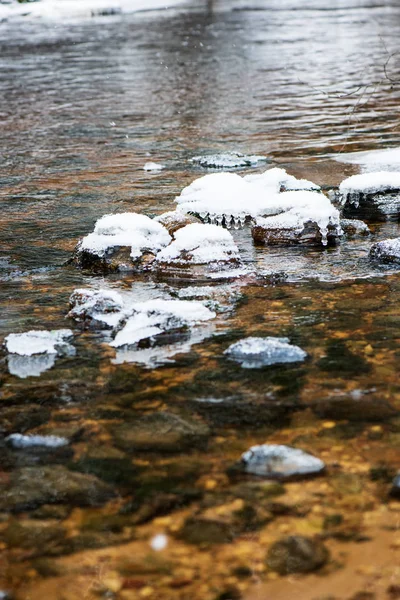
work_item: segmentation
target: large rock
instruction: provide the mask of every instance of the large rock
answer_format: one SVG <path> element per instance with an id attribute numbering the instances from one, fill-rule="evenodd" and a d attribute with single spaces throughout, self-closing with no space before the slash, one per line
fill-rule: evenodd
<path id="1" fill-rule="evenodd" d="M 241 460 L 238 466 L 246 473 L 273 479 L 284 479 L 302 478 L 321 474 L 325 468 L 325 464 L 319 459 L 299 449 L 283 445 L 267 444 L 252 447 L 242 455 Z"/>
<path id="2" fill-rule="evenodd" d="M 116 495 L 112 488 L 92 475 L 86 475 L 72 472 L 60 465 L 39 467 L 25 467 L 11 473 L 9 481 L 1 484 L 0 489 L 0 511 L 19 512 L 36 508 L 44 504 L 56 503 L 61 504 L 65 503 L 80 506 L 97 506 L 103 504 Z"/>
<path id="3" fill-rule="evenodd" d="M 258 218 L 256 223 L 252 228 L 252 236 L 255 243 L 259 245 L 303 245 L 320 246 L 324 244 L 324 239 L 318 224 L 312 220 L 306 221 L 301 228 L 280 226 L 278 222 L 266 219 Z M 328 245 L 333 245 L 338 243 L 338 235 L 337 228 L 333 226 L 328 226 L 326 240 Z"/>
<path id="4" fill-rule="evenodd" d="M 400 264 L 400 238 L 394 238 L 392 239 L 383 240 L 372 245 L 370 250 L 369 257 L 371 260 L 383 263 L 391 263 Z"/>
<path id="5" fill-rule="evenodd" d="M 200 219 L 192 215 L 185 214 L 178 211 L 171 211 L 164 213 L 154 219 L 156 221 L 162 224 L 167 230 L 169 234 L 173 237 L 176 232 L 187 225 L 195 223 L 201 223 Z"/>
<path id="6" fill-rule="evenodd" d="M 329 552 L 321 542 L 304 536 L 289 536 L 281 539 L 274 543 L 269 550 L 267 556 L 267 564 L 270 569 L 277 572 L 281 575 L 286 575 L 296 573 L 306 573 L 314 571 L 323 566 L 327 561 L 329 557 Z"/>
<path id="7" fill-rule="evenodd" d="M 343 216 L 351 218 L 357 216 L 371 220 L 376 220 L 380 221 L 389 218 L 398 216 L 400 208 L 400 173 L 396 172 L 381 171 L 379 172 L 366 173 L 352 176 L 344 180 L 339 187 L 339 193 L 344 204 L 343 211 Z"/>
<path id="8" fill-rule="evenodd" d="M 196 447 L 205 447 L 210 434 L 209 428 L 201 422 L 193 419 L 188 420 L 167 412 L 161 412 L 143 417 L 134 422 L 113 426 L 112 432 L 116 446 L 124 450 L 129 451 L 179 452 Z"/>
<path id="9" fill-rule="evenodd" d="M 267 337 L 263 338 L 253 337 L 249 337 L 241 340 L 231 345 L 224 353 L 231 359 L 241 364 L 242 368 L 259 368 L 279 364 L 302 362 L 307 357 L 307 353 L 297 346 L 290 344 L 289 339 L 285 338 Z"/>

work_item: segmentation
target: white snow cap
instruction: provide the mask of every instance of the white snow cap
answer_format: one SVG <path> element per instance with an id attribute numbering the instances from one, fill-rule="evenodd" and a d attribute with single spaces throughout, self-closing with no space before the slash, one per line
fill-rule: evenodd
<path id="1" fill-rule="evenodd" d="M 135 344 L 141 340 L 150 338 L 166 331 L 192 325 L 199 322 L 209 320 L 214 318 L 216 314 L 203 305 L 201 302 L 177 300 L 151 300 L 146 302 L 136 303 L 132 305 L 133 314 L 127 321 L 122 330 L 118 332 L 115 338 L 109 345 L 116 347 Z"/>
<path id="2" fill-rule="evenodd" d="M 67 316 L 72 318 L 78 321 L 87 319 L 91 319 L 102 322 L 109 327 L 113 327 L 117 325 L 123 317 L 122 311 L 124 307 L 124 301 L 119 293 L 113 290 L 104 289 L 96 290 L 81 288 L 74 291 L 69 300 L 71 308 Z"/>
<path id="3" fill-rule="evenodd" d="M 266 338 L 256 337 L 250 337 L 241 340 L 231 345 L 224 353 L 233 359 L 241 363 L 244 368 L 254 368 L 276 364 L 289 363 L 303 361 L 307 357 L 307 353 L 297 346 L 290 344 L 289 339 L 285 338 L 265 337 Z"/>
<path id="4" fill-rule="evenodd" d="M 275 167 L 268 170 L 261 174 L 255 174 L 247 175 L 243 178 L 246 181 L 268 189 L 274 186 L 278 193 L 282 187 L 287 191 L 296 191 L 301 190 L 316 191 L 320 190 L 321 187 L 308 180 L 304 179 L 299 179 L 287 173 L 285 169 Z"/>
<path id="5" fill-rule="evenodd" d="M 400 190 L 400 172 L 380 171 L 378 172 L 368 173 L 351 176 L 342 182 L 339 187 L 339 191 L 345 198 L 348 194 L 353 195 L 362 194 L 371 194 L 388 191 Z"/>
<path id="6" fill-rule="evenodd" d="M 400 167 L 400 147 L 390 148 L 381 150 L 357 152 L 334 155 L 333 157 L 336 161 L 351 164 L 361 165 L 368 171 L 382 170 L 382 168 L 392 170 Z"/>
<path id="7" fill-rule="evenodd" d="M 165 166 L 159 163 L 151 162 L 146 162 L 143 168 L 146 171 L 160 171 L 164 169 L 166 167 Z"/>
<path id="8" fill-rule="evenodd" d="M 80 250 L 85 250 L 101 257 L 105 255 L 108 249 L 115 247 L 131 247 L 131 258 L 135 259 L 140 257 L 144 250 L 156 252 L 167 245 L 172 240 L 167 230 L 159 223 L 144 215 L 133 213 L 120 213 L 122 214 L 105 215 L 96 222 L 94 232 L 86 236 L 82 241 L 80 245 Z"/>
<path id="9" fill-rule="evenodd" d="M 24 356 L 30 356 L 38 354 L 55 354 L 59 353 L 59 349 L 65 346 L 71 346 L 64 341 L 73 336 L 72 330 L 62 329 L 60 330 L 47 331 L 43 330 L 33 330 L 25 333 L 17 334 L 9 334 L 5 339 L 5 344 L 8 352 Z"/>
<path id="10" fill-rule="evenodd" d="M 227 262 L 232 260 L 239 261 L 239 252 L 230 232 L 216 225 L 194 223 L 186 226 L 175 232 L 175 240 L 158 254 L 156 259 L 158 262 L 186 264 L 206 264 L 214 262 Z"/>
<path id="11" fill-rule="evenodd" d="M 322 194 L 308 191 L 291 191 L 281 193 L 275 197 L 275 202 L 271 203 L 270 208 L 275 214 L 266 218 L 261 217 L 257 217 L 256 224 L 268 229 L 292 229 L 301 232 L 304 228 L 305 224 L 309 222 L 315 222 L 320 230 L 322 237 L 322 242 L 325 246 L 327 242 L 328 226 L 335 227 L 337 235 L 341 235 L 342 231 L 340 225 L 340 216 L 339 211 L 335 208 L 327 197 Z"/>
<path id="12" fill-rule="evenodd" d="M 69 443 L 67 439 L 63 437 L 51 435 L 37 435 L 31 434 L 25 435 L 17 433 L 14 433 L 5 438 L 8 443 L 13 447 L 19 449 L 35 447 L 57 448 L 66 446 Z"/>

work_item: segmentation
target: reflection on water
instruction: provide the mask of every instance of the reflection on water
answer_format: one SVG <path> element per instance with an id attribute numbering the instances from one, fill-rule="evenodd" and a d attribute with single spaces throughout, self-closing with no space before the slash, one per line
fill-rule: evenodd
<path id="1" fill-rule="evenodd" d="M 233 232 L 246 267 L 234 282 L 208 279 L 153 281 L 151 277 L 127 278 L 91 276 L 64 264 L 79 238 L 92 230 L 95 220 L 106 213 L 140 211 L 153 216 L 173 207 L 173 198 L 196 177 L 208 171 L 191 162 L 192 156 L 234 151 L 265 155 L 294 174 L 332 189 L 359 167 L 330 160 L 332 153 L 370 150 L 399 145 L 399 62 L 396 54 L 400 27 L 400 5 L 384 0 L 308 0 L 212 0 L 150 15 L 146 13 L 53 24 L 37 21 L 0 23 L 1 220 L 0 225 L 0 335 L 33 329 L 74 328 L 77 356 L 60 357 L 49 371 L 42 363 L 18 366 L 10 356 L 0 355 L 1 438 L 16 432 L 69 438 L 71 452 L 26 456 L 0 443 L 0 512 L 18 515 L 1 523 L 0 545 L 7 549 L 9 564 L 0 585 L 16 591 L 16 598 L 60 598 L 65 588 L 73 600 L 87 590 L 88 598 L 109 597 L 213 600 L 240 596 L 254 581 L 266 578 L 264 549 L 285 531 L 325 536 L 337 565 L 343 563 L 343 538 L 347 552 L 372 533 L 368 524 L 379 517 L 388 539 L 396 529 L 386 491 L 399 465 L 398 305 L 399 279 L 396 268 L 384 271 L 368 263 L 367 253 L 374 240 L 399 236 L 398 218 L 371 224 L 370 236 L 345 238 L 341 245 L 326 250 L 254 247 L 247 227 Z M 138 301 L 161 297 L 206 298 L 221 310 L 215 323 L 191 331 L 165 345 L 115 352 L 103 334 L 66 320 L 69 296 L 75 288 L 110 287 Z M 230 480 L 226 472 L 246 449 L 264 442 L 294 445 L 323 458 L 329 468 L 321 481 L 259 487 L 256 483 Z M 286 337 L 311 357 L 300 365 L 244 371 L 223 354 L 231 344 L 246 336 Z M 149 553 L 154 535 L 168 533 L 168 544 L 157 556 Z M 216 550 L 190 544 L 200 531 L 206 542 L 217 541 Z M 152 161 L 167 165 L 162 172 L 144 172 L 143 164 Z M 347 582 L 362 587 L 367 580 L 349 577 Z M 139 424 L 141 449 L 133 448 Z M 335 584 L 318 594 L 328 596 Z"/>

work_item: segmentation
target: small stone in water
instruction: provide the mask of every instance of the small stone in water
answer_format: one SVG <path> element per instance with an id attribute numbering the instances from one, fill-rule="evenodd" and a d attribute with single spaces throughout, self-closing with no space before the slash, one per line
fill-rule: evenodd
<path id="1" fill-rule="evenodd" d="M 277 572 L 281 575 L 287 575 L 293 573 L 306 573 L 314 571 L 318 569 L 326 563 L 329 557 L 329 553 L 325 546 L 319 541 L 303 536 L 289 536 L 279 540 L 272 545 L 267 556 L 267 564 L 270 569 Z"/>
<path id="2" fill-rule="evenodd" d="M 270 478 L 285 479 L 295 477 L 313 476 L 322 473 L 325 467 L 323 461 L 301 450 L 283 445 L 265 444 L 252 447 L 241 456 L 241 465 L 247 473 Z"/>
<path id="3" fill-rule="evenodd" d="M 167 547 L 168 543 L 168 537 L 164 534 L 156 534 L 151 540 L 150 545 L 153 550 L 157 551 L 161 551 Z"/>
<path id="4" fill-rule="evenodd" d="M 241 363 L 242 368 L 258 368 L 275 364 L 290 363 L 302 361 L 307 357 L 307 353 L 297 346 L 291 345 L 288 338 L 282 338 L 268 337 L 264 338 L 254 337 L 249 337 L 232 344 L 224 353 L 230 358 Z"/>
<path id="5" fill-rule="evenodd" d="M 400 238 L 394 238 L 392 239 L 383 240 L 372 245 L 369 255 L 369 259 L 387 263 L 400 263 Z"/>

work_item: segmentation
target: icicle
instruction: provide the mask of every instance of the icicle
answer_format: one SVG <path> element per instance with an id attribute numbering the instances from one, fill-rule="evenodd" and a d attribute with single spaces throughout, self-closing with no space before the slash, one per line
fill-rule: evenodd
<path id="1" fill-rule="evenodd" d="M 216 218 L 216 223 L 218 226 L 222 226 L 223 221 L 224 217 L 223 215 L 217 215 Z"/>

